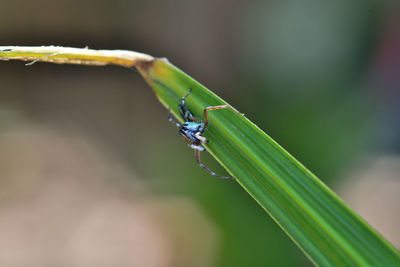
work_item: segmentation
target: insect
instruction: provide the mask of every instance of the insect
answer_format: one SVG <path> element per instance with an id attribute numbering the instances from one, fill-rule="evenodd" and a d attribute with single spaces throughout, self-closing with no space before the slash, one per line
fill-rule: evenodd
<path id="1" fill-rule="evenodd" d="M 197 163 L 204 169 L 214 176 L 224 179 L 236 179 L 229 176 L 224 176 L 218 175 L 202 163 L 200 159 L 200 152 L 206 151 L 203 144 L 210 142 L 202 135 L 207 129 L 209 121 L 208 118 L 208 112 L 213 110 L 226 109 L 230 109 L 242 115 L 244 115 L 229 105 L 211 106 L 204 108 L 203 114 L 203 122 L 199 119 L 192 115 L 192 114 L 186 105 L 185 100 L 191 93 L 192 89 L 181 99 L 181 100 L 178 106 L 180 114 L 185 123 L 182 124 L 176 121 L 172 118 L 169 112 L 169 120 L 176 125 L 179 129 L 179 133 L 184 139 L 193 150 L 194 148 Z"/>

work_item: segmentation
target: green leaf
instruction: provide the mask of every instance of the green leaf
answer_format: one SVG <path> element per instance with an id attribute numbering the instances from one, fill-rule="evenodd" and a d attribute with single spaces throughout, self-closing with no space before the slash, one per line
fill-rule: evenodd
<path id="1" fill-rule="evenodd" d="M 309 171 L 260 129 L 245 117 L 227 109 L 210 112 L 210 124 L 204 136 L 211 141 L 206 147 L 211 154 L 235 177 L 240 184 L 270 215 L 315 264 L 326 266 L 400 266 L 400 253 L 347 206 L 328 188 Z M 194 115 L 201 118 L 204 108 L 208 106 L 223 105 L 227 103 L 200 84 L 165 60 L 155 59 L 148 55 L 132 51 L 118 50 L 100 50 L 59 47 L 36 47 L 0 46 L 0 60 L 44 61 L 59 63 L 98 65 L 114 64 L 127 67 L 136 67 L 154 90 L 160 102 L 178 116 L 178 100 L 192 88 L 193 92 L 187 99 L 187 105 Z"/>
<path id="2" fill-rule="evenodd" d="M 211 142 L 206 145 L 207 149 L 215 158 L 237 181 L 265 210 L 306 254 L 315 264 L 325 266 L 400 266 L 400 257 L 399 252 L 344 203 L 325 185 L 299 162 L 247 118 L 228 109 L 209 111 L 210 123 L 208 129 L 204 135 Z M 196 117 L 202 118 L 204 108 L 208 106 L 223 105 L 227 103 L 189 76 L 165 60 L 157 59 L 149 62 L 144 62 L 136 66 L 146 80 L 150 84 L 161 103 L 177 117 L 179 117 L 178 106 L 179 99 L 186 94 L 192 87 L 192 93 L 186 100 L 187 106 Z"/>

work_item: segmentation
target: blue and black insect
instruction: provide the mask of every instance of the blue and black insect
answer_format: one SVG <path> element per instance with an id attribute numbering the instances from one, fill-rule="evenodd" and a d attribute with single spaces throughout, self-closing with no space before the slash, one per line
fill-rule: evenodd
<path id="1" fill-rule="evenodd" d="M 179 133 L 184 139 L 188 144 L 195 152 L 196 160 L 200 166 L 214 176 L 224 179 L 236 179 L 229 176 L 222 176 L 218 175 L 202 163 L 200 159 L 200 152 L 204 151 L 206 150 L 202 144 L 210 142 L 202 135 L 207 129 L 209 121 L 208 118 L 208 111 L 216 110 L 221 109 L 231 109 L 236 112 L 242 114 L 229 105 L 211 106 L 204 108 L 203 114 L 203 122 L 199 119 L 192 115 L 192 114 L 186 105 L 185 100 L 191 93 L 193 91 L 191 90 L 184 96 L 178 106 L 179 110 L 181 116 L 185 123 L 182 124 L 174 120 L 169 113 L 169 121 L 173 122 L 179 129 Z"/>

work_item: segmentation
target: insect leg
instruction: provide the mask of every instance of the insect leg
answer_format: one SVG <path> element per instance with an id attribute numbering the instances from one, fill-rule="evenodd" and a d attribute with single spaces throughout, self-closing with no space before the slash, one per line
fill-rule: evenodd
<path id="1" fill-rule="evenodd" d="M 228 179 L 235 180 L 235 178 L 234 177 L 226 176 L 222 176 L 218 175 L 214 172 L 212 171 L 206 166 L 202 163 L 201 164 L 200 156 L 200 152 L 199 150 L 195 150 L 196 160 L 201 167 L 207 171 L 212 175 L 222 179 Z"/>
<path id="2" fill-rule="evenodd" d="M 195 137 L 203 143 L 208 143 L 209 142 L 205 137 L 201 136 L 201 132 L 197 132 L 195 135 Z"/>
<path id="3" fill-rule="evenodd" d="M 205 151 L 205 148 L 204 147 L 200 145 L 190 144 L 190 147 L 195 150 L 200 151 Z"/>
<path id="4" fill-rule="evenodd" d="M 241 113 L 231 106 L 229 105 L 222 105 L 218 106 L 211 106 L 204 108 L 204 113 L 203 117 L 204 123 L 204 127 L 201 132 L 202 135 L 208 126 L 208 111 L 216 110 L 221 109 L 230 109 L 237 113 L 241 115 L 245 115 L 242 113 Z"/>
<path id="5" fill-rule="evenodd" d="M 171 113 L 169 109 L 168 112 L 168 117 L 169 121 L 176 125 L 177 127 L 181 127 L 181 124 L 173 119 L 171 115 Z"/>
<path id="6" fill-rule="evenodd" d="M 186 121 L 190 121 L 199 122 L 200 120 L 194 116 L 192 114 L 188 109 L 186 105 L 185 100 L 192 92 L 192 88 L 191 87 L 189 91 L 183 98 L 182 96 L 181 102 L 178 106 L 180 114 L 181 114 L 182 118 Z"/>

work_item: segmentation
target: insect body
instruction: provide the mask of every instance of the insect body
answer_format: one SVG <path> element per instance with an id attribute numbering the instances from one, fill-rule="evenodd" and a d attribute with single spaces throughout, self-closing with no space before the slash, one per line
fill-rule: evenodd
<path id="1" fill-rule="evenodd" d="M 186 122 L 180 126 L 179 130 L 179 134 L 185 138 L 185 139 L 191 143 L 190 146 L 194 149 L 196 149 L 200 151 L 205 151 L 205 148 L 200 144 L 204 143 L 206 143 L 209 141 L 199 134 L 203 131 L 204 127 L 204 123 L 190 122 Z"/>
<path id="2" fill-rule="evenodd" d="M 206 107 L 204 110 L 203 123 L 198 118 L 194 117 L 186 106 L 185 100 L 191 93 L 191 89 L 181 100 L 180 104 L 178 105 L 179 111 L 181 116 L 185 122 L 182 124 L 173 120 L 169 113 L 169 120 L 175 124 L 179 129 L 179 133 L 189 145 L 195 151 L 196 159 L 199 165 L 213 175 L 220 178 L 225 179 L 234 179 L 233 177 L 223 176 L 218 175 L 212 171 L 200 161 L 200 152 L 204 151 L 206 150 L 202 144 L 210 142 L 202 135 L 206 130 L 208 125 L 208 111 L 220 109 L 226 109 L 228 108 L 240 114 L 239 112 L 232 107 L 228 105 L 214 106 Z"/>

